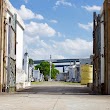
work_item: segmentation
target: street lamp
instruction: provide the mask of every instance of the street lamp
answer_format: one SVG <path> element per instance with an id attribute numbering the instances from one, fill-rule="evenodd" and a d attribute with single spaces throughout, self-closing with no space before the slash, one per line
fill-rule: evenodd
<path id="1" fill-rule="evenodd" d="M 51 80 L 51 69 L 52 65 L 51 58 L 51 54 L 50 57 L 50 82 Z"/>

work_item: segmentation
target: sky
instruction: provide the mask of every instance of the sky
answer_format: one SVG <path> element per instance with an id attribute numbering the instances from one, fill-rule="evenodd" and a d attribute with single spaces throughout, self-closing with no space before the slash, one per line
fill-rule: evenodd
<path id="1" fill-rule="evenodd" d="M 24 52 L 28 52 L 29 53 L 29 57 L 33 59 L 34 60 L 44 60 L 49 59 L 50 55 L 52 56 L 52 59 L 56 59 L 75 58 L 85 58 L 89 57 L 92 53 L 93 43 L 92 35 L 93 23 L 93 13 L 95 10 L 98 14 L 99 13 L 102 5 L 103 4 L 103 0 L 10 0 L 10 1 L 17 11 L 23 20 L 25 25 L 24 38 Z"/>

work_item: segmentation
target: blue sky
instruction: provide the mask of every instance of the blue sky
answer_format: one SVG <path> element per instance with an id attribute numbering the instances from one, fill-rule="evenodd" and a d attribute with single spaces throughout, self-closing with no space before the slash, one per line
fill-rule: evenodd
<path id="1" fill-rule="evenodd" d="M 24 21 L 26 28 L 25 27 L 24 38 L 24 51 L 28 50 L 29 56 L 33 59 L 49 59 L 50 54 L 51 54 L 53 59 L 66 58 L 82 58 L 89 57 L 92 53 L 92 23 L 93 13 L 95 10 L 98 14 L 103 3 L 103 0 L 52 0 L 9 0 L 12 4 L 17 10 L 19 14 L 22 18 Z"/>

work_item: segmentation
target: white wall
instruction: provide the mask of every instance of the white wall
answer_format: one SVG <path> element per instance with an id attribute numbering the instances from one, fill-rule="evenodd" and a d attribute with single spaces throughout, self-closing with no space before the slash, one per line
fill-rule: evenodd
<path id="1" fill-rule="evenodd" d="M 23 67 L 22 68 L 23 62 L 23 30 L 19 25 L 18 23 L 17 25 L 17 32 L 16 36 L 17 34 L 16 41 L 17 42 L 16 49 L 16 66 L 18 69 L 22 69 Z"/>
<path id="2" fill-rule="evenodd" d="M 16 75 L 17 79 L 16 77 L 16 83 L 21 83 L 25 82 L 26 78 L 26 74 L 25 74 L 24 70 L 18 69 L 16 69 L 17 73 Z"/>
<path id="3" fill-rule="evenodd" d="M 23 68 L 27 76 L 27 78 L 26 78 L 28 82 L 29 80 L 29 57 L 27 51 L 24 55 L 24 66 L 23 64 L 24 67 Z"/>
<path id="4" fill-rule="evenodd" d="M 8 56 L 8 38 L 9 26 L 7 24 L 7 54 L 6 52 L 7 56 Z M 7 22 L 9 25 L 8 21 L 9 23 L 9 19 L 10 15 L 11 14 L 7 13 Z M 8 67 L 8 57 L 7 58 L 6 64 Z"/>
<path id="5" fill-rule="evenodd" d="M 33 70 L 33 76 L 36 80 L 40 80 L 40 71 L 38 70 Z"/>
<path id="6" fill-rule="evenodd" d="M 9 1 L 10 0 L 6 0 L 7 8 L 7 31 L 6 29 L 7 35 L 7 44 L 8 44 L 8 28 L 9 22 L 8 24 L 9 20 L 9 17 L 11 17 L 15 14 L 17 14 L 17 21 L 16 30 L 17 28 L 16 33 L 16 44 L 17 42 L 16 47 L 16 69 L 17 67 L 16 72 L 16 85 L 17 89 L 27 87 L 25 86 L 30 86 L 30 82 L 26 82 L 27 76 L 23 70 L 21 69 L 23 69 L 22 65 L 23 61 L 23 33 L 25 26 L 22 19 L 21 18 L 18 14 L 14 7 L 12 5 Z M 8 56 L 8 47 L 9 49 L 8 45 L 7 46 L 7 55 L 5 56 Z M 6 62 L 8 67 L 8 57 L 7 58 L 7 61 Z"/>
<path id="7" fill-rule="evenodd" d="M 7 11 L 8 9 L 7 14 L 7 22 L 9 25 L 8 20 L 9 22 L 9 17 L 12 17 L 12 15 L 17 14 L 17 19 L 16 32 L 17 32 L 16 35 L 16 44 L 17 42 L 16 47 L 16 66 L 18 69 L 22 69 L 23 57 L 23 31 L 25 30 L 23 30 L 25 27 L 23 21 L 16 11 L 14 7 L 12 5 L 8 0 L 6 0 L 7 6 L 8 7 Z M 7 29 L 7 45 L 8 43 L 8 27 Z M 8 51 L 8 44 L 7 46 L 7 53 Z M 8 53 L 7 54 L 8 56 Z"/>
<path id="8" fill-rule="evenodd" d="M 75 74 L 76 66 L 75 65 L 73 66 L 71 66 L 68 68 L 69 72 L 69 77 L 70 81 L 72 78 L 77 78 L 75 76 L 76 72 Z"/>

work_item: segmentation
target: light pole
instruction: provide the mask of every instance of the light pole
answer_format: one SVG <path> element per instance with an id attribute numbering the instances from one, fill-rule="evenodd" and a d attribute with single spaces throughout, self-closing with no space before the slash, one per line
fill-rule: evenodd
<path id="1" fill-rule="evenodd" d="M 51 59 L 51 54 L 50 57 L 50 82 L 51 80 L 51 68 L 52 64 Z"/>

